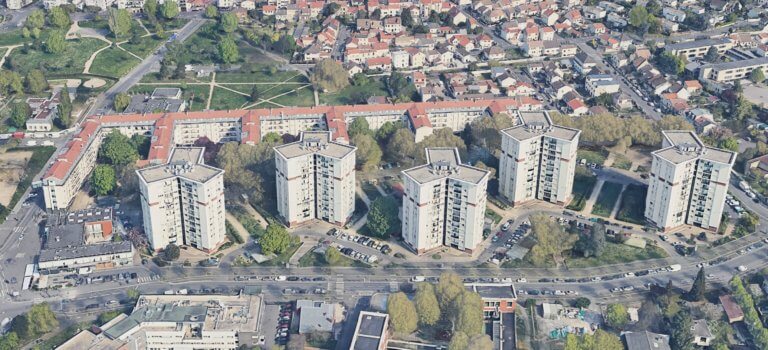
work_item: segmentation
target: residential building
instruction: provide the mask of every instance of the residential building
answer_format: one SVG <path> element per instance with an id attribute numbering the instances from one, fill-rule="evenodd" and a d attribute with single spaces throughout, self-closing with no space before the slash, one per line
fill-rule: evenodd
<path id="1" fill-rule="evenodd" d="M 331 132 L 317 131 L 319 132 L 302 132 L 299 141 L 275 147 L 277 198 L 278 212 L 287 225 L 293 226 L 317 219 L 341 226 L 347 223 L 353 213 L 355 205 L 355 157 L 356 147 L 332 140 Z"/>
<path id="2" fill-rule="evenodd" d="M 696 320 L 693 320 L 692 332 L 694 337 L 693 342 L 695 345 L 705 347 L 710 346 L 712 341 L 714 337 L 709 327 L 706 319 L 700 319 Z"/>
<path id="3" fill-rule="evenodd" d="M 186 101 L 181 98 L 182 94 L 180 88 L 156 88 L 151 95 L 139 94 L 131 96 L 131 101 L 124 111 L 124 113 L 139 114 L 165 112 L 183 112 L 186 108 Z"/>
<path id="4" fill-rule="evenodd" d="M 137 170 L 145 231 L 151 246 L 154 250 L 160 250 L 172 243 L 177 245 L 190 246 L 209 253 L 216 251 L 226 240 L 224 197 L 223 170 L 203 164 L 204 147 L 180 147 L 173 149 L 166 163 Z"/>
<path id="5" fill-rule="evenodd" d="M 732 324 L 736 322 L 744 321 L 744 313 L 740 306 L 736 303 L 731 295 L 721 295 L 719 299 L 723 308 L 725 312 L 729 323 Z"/>
<path id="6" fill-rule="evenodd" d="M 32 97 L 27 99 L 26 102 L 31 110 L 31 115 L 26 122 L 26 130 L 36 132 L 44 132 L 52 130 L 54 120 L 58 118 L 59 92 L 55 92 L 50 98 L 36 98 Z"/>
<path id="7" fill-rule="evenodd" d="M 624 332 L 623 335 L 627 350 L 671 350 L 669 343 L 669 335 L 653 333 L 646 331 L 641 332 Z"/>
<path id="8" fill-rule="evenodd" d="M 750 75 L 753 70 L 760 69 L 764 72 L 768 71 L 768 57 L 757 57 L 743 60 L 719 63 L 705 65 L 700 68 L 699 73 L 699 79 L 709 79 L 718 82 L 727 82 L 749 78 Z"/>
<path id="9" fill-rule="evenodd" d="M 403 171 L 404 189 L 402 212 L 402 236 L 407 245 L 419 254 L 444 246 L 472 253 L 483 239 L 482 235 L 486 203 L 487 188 L 490 172 L 462 164 L 457 148 L 426 148 L 427 164 L 409 169 Z"/>
<path id="10" fill-rule="evenodd" d="M 708 39 L 684 42 L 673 44 L 669 44 L 664 47 L 664 50 L 676 56 L 683 56 L 688 59 L 695 58 L 701 58 L 705 56 L 710 47 L 715 47 L 720 55 L 725 54 L 726 51 L 734 47 L 733 42 L 727 38 L 722 38 L 720 39 Z"/>
<path id="11" fill-rule="evenodd" d="M 591 74 L 586 76 L 585 83 L 586 88 L 592 97 L 597 97 L 604 94 L 611 94 L 618 93 L 620 88 L 619 84 L 611 75 L 603 74 Z"/>
<path id="12" fill-rule="evenodd" d="M 10 10 L 17 10 L 29 5 L 33 3 L 35 1 L 33 0 L 6 0 L 6 7 Z"/>
<path id="13" fill-rule="evenodd" d="M 646 199 L 645 218 L 652 224 L 663 230 L 668 230 L 686 224 L 714 231 L 719 228 L 732 167 L 736 158 L 736 153 L 707 146 L 691 131 L 663 131 L 662 149 L 652 152 L 653 161 L 650 173 L 648 193 Z"/>
<path id="14" fill-rule="evenodd" d="M 296 313 L 299 319 L 298 333 L 305 334 L 319 332 L 325 332 L 332 333 L 334 330 L 334 326 L 343 321 L 344 315 L 344 309 L 339 303 L 331 303 L 323 301 L 309 300 L 296 300 Z"/>
<path id="15" fill-rule="evenodd" d="M 580 134 L 580 130 L 555 125 L 547 112 L 520 112 L 517 117 L 517 125 L 501 131 L 502 139 L 501 149 L 502 153 L 499 166 L 499 193 L 515 206 L 534 199 L 565 205 L 569 201 L 573 184 L 577 159 L 576 153 Z"/>
<path id="16" fill-rule="evenodd" d="M 358 318 L 350 347 L 350 350 L 386 350 L 389 334 L 388 323 L 389 325 L 389 315 L 385 313 L 372 312 L 368 311 L 361 311 Z"/>

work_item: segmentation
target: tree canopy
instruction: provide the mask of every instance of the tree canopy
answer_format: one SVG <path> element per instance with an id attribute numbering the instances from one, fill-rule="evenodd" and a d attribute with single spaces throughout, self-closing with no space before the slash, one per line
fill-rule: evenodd
<path id="1" fill-rule="evenodd" d="M 414 304 L 412 303 L 404 293 L 399 292 L 389 296 L 387 304 L 387 312 L 390 316 L 390 323 L 395 333 L 404 334 L 406 335 L 415 332 L 418 326 L 418 318 Z"/>
<path id="2" fill-rule="evenodd" d="M 133 23 L 130 13 L 125 9 L 120 9 L 112 8 L 109 10 L 108 21 L 109 27 L 111 32 L 116 38 L 120 38 L 127 37 L 131 32 L 132 27 Z"/>
<path id="3" fill-rule="evenodd" d="M 367 172 L 376 170 L 382 158 L 382 151 L 378 144 L 370 134 L 358 134 L 351 138 L 352 143 L 357 147 L 356 158 L 357 167 L 363 171 Z M 363 119 L 364 118 L 359 118 L 356 120 Z"/>
<path id="4" fill-rule="evenodd" d="M 622 329 L 629 321 L 629 315 L 626 308 L 623 304 L 609 304 L 606 310 L 605 317 L 606 324 L 611 327 L 615 329 Z"/>
<path id="5" fill-rule="evenodd" d="M 25 125 L 27 119 L 31 113 L 29 106 L 24 102 L 18 102 L 14 104 L 9 117 L 9 123 L 13 126 L 19 128 L 23 128 Z"/>
<path id="6" fill-rule="evenodd" d="M 536 245 L 532 247 L 527 256 L 533 265 L 538 266 L 544 266 L 551 261 L 564 250 L 570 249 L 573 245 L 576 238 L 564 231 L 562 227 L 547 216 L 543 214 L 536 214 L 530 218 L 532 229 L 532 234 L 536 241 Z"/>
<path id="7" fill-rule="evenodd" d="M 238 27 L 238 22 L 239 22 L 237 17 L 234 13 L 230 12 L 226 12 L 220 16 L 219 21 L 219 27 L 222 32 L 227 33 L 233 33 Z"/>
<path id="8" fill-rule="evenodd" d="M 440 319 L 441 310 L 437 300 L 434 286 L 430 283 L 419 283 L 416 287 L 417 290 L 414 298 L 414 302 L 419 318 L 419 322 L 421 325 L 430 326 L 435 325 Z"/>
<path id="9" fill-rule="evenodd" d="M 50 24 L 52 26 L 59 29 L 68 29 L 71 24 L 71 21 L 68 13 L 61 7 L 53 7 L 49 9 L 48 17 L 48 21 Z"/>
<path id="10" fill-rule="evenodd" d="M 219 57 L 222 62 L 227 63 L 232 63 L 237 62 L 240 58 L 239 54 L 239 50 L 233 38 L 228 36 L 221 39 L 218 46 Z"/>
<path id="11" fill-rule="evenodd" d="M 760 83 L 764 81 L 765 77 L 764 73 L 761 68 L 753 69 L 749 76 L 751 81 L 755 83 Z"/>
<path id="12" fill-rule="evenodd" d="M 627 136 L 632 140 L 632 145 L 657 146 L 661 144 L 661 130 L 693 130 L 693 125 L 680 116 L 664 116 L 661 120 L 652 121 L 642 117 L 619 118 L 611 114 L 602 114 L 585 116 L 578 118 L 573 118 L 556 113 L 552 113 L 552 119 L 557 124 L 582 130 L 580 138 L 580 143 L 609 146 L 614 145 Z"/>
<path id="13" fill-rule="evenodd" d="M 162 17 L 168 20 L 175 18 L 178 15 L 180 11 L 178 3 L 175 1 L 164 1 L 162 5 L 160 5 L 160 10 Z"/>
<path id="14" fill-rule="evenodd" d="M 398 216 L 399 206 L 396 200 L 390 196 L 381 196 L 374 200 L 369 211 L 366 226 L 372 235 L 379 238 L 387 239 L 391 233 L 400 229 L 400 220 Z"/>
<path id="15" fill-rule="evenodd" d="M 39 9 L 31 11 L 25 22 L 25 27 L 32 29 L 42 29 L 45 24 L 45 16 L 43 11 Z"/>
<path id="16" fill-rule="evenodd" d="M 349 86 L 348 74 L 346 71 L 338 61 L 331 59 L 324 59 L 317 63 L 315 66 L 310 79 L 313 85 L 321 91 L 330 92 L 335 92 Z"/>
<path id="17" fill-rule="evenodd" d="M 280 254 L 288 250 L 294 240 L 293 236 L 289 233 L 285 227 L 276 223 L 268 224 L 265 234 L 261 237 L 260 242 L 262 250 L 265 254 Z"/>
<path id="18" fill-rule="evenodd" d="M 116 176 L 114 168 L 113 166 L 102 164 L 98 164 L 94 169 L 91 176 L 91 186 L 93 190 L 96 194 L 101 196 L 106 195 L 113 191 L 116 186 Z"/>
<path id="19" fill-rule="evenodd" d="M 693 283 L 691 288 L 687 294 L 687 299 L 693 301 L 700 301 L 704 300 L 706 289 L 706 279 L 703 266 L 701 267 Z"/>
<path id="20" fill-rule="evenodd" d="M 177 260 L 180 256 L 180 249 L 177 245 L 173 243 L 169 243 L 163 250 L 163 254 L 165 258 L 165 260 L 169 261 L 173 261 Z"/>
<path id="21" fill-rule="evenodd" d="M 44 74 L 41 70 L 37 69 L 33 69 L 27 73 L 25 84 L 28 92 L 32 94 L 38 94 L 44 91 L 48 88 L 49 84 Z"/>
<path id="22" fill-rule="evenodd" d="M 119 93 L 114 96 L 113 106 L 116 111 L 121 112 L 125 110 L 127 108 L 131 101 L 131 96 L 126 93 Z"/>
<path id="23" fill-rule="evenodd" d="M 133 163 L 140 158 L 136 145 L 134 145 L 128 137 L 116 130 L 113 130 L 105 137 L 99 149 L 98 156 L 101 161 L 113 165 L 123 165 Z"/>
<path id="24" fill-rule="evenodd" d="M 66 50 L 65 33 L 60 30 L 52 30 L 45 44 L 45 51 L 52 54 L 58 54 L 62 53 Z"/>

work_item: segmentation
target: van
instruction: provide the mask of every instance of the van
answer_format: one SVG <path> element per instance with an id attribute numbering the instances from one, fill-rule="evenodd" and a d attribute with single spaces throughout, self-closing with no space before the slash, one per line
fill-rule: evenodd
<path id="1" fill-rule="evenodd" d="M 425 277 L 423 276 L 414 276 L 411 278 L 411 282 L 423 282 L 425 281 Z"/>

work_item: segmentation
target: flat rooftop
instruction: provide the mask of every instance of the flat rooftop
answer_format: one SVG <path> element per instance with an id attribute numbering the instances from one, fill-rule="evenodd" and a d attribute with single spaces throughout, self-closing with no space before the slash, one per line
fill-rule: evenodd
<path id="1" fill-rule="evenodd" d="M 83 245 L 61 248 L 41 249 L 39 256 L 39 262 L 46 262 L 73 259 L 78 258 L 108 255 L 131 252 L 132 248 L 132 245 L 130 241 L 123 241 L 121 242 L 108 242 Z"/>
<path id="2" fill-rule="evenodd" d="M 519 125 L 502 130 L 502 133 L 507 135 L 517 140 L 521 141 L 545 136 L 568 141 L 572 141 L 576 139 L 580 133 L 580 130 L 565 127 L 554 124 L 549 116 L 546 112 L 519 112 Z"/>
<path id="3" fill-rule="evenodd" d="M 681 130 L 662 131 L 664 139 L 663 145 L 667 147 L 653 152 L 653 154 L 674 164 L 679 164 L 697 159 L 726 164 L 734 164 L 737 153 L 730 151 L 707 146 L 703 143 L 693 131 Z"/>
<path id="4" fill-rule="evenodd" d="M 304 156 L 311 154 L 319 154 L 328 157 L 339 159 L 343 158 L 354 152 L 356 148 L 352 146 L 331 140 L 331 132 L 323 131 L 309 131 L 301 133 L 301 140 L 284 145 L 275 147 L 275 151 L 279 153 L 284 157 L 288 159 Z"/>
<path id="5" fill-rule="evenodd" d="M 449 178 L 475 184 L 479 183 L 488 177 L 490 172 L 461 163 L 460 157 L 456 148 L 426 148 L 427 160 L 427 164 L 404 170 L 403 174 L 410 177 L 420 183 L 426 183 L 445 178 Z"/>
<path id="6" fill-rule="evenodd" d="M 685 50 L 694 48 L 707 47 L 717 45 L 726 44 L 732 40 L 725 38 L 720 39 L 707 39 L 691 41 L 684 42 L 673 44 L 669 44 L 665 46 L 665 50 Z"/>
<path id="7" fill-rule="evenodd" d="M 206 165 L 202 163 L 202 155 L 205 148 L 197 147 L 178 147 L 173 149 L 169 159 L 168 163 L 145 168 L 136 171 L 137 173 L 145 182 L 150 183 L 169 179 L 179 177 L 202 183 L 206 182 L 218 175 L 223 173 L 223 170 Z"/>
<path id="8" fill-rule="evenodd" d="M 388 316 L 387 314 L 365 311 L 361 311 L 358 320 L 356 329 L 351 346 L 351 350 L 365 350 L 378 349 L 380 344 L 385 336 Z"/>

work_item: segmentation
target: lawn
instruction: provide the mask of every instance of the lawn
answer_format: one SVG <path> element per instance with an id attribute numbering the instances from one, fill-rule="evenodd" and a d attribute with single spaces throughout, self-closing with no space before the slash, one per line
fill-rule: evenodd
<path id="1" fill-rule="evenodd" d="M 587 258 L 579 257 L 568 259 L 567 264 L 569 268 L 582 268 L 616 264 L 624 263 L 641 260 L 645 260 L 663 258 L 667 257 L 666 253 L 659 247 L 649 244 L 643 249 L 617 243 L 606 242 L 604 250 L 600 257 L 591 257 Z"/>
<path id="2" fill-rule="evenodd" d="M 65 51 L 61 54 L 50 54 L 40 50 L 29 50 L 25 53 L 18 49 L 14 50 L 9 57 L 13 64 L 12 69 L 23 74 L 33 69 L 43 68 L 47 71 L 49 76 L 57 75 L 78 74 L 82 73 L 85 63 L 93 52 L 107 45 L 101 40 L 90 38 L 83 38 L 66 41 L 67 45 Z"/>
<path id="3" fill-rule="evenodd" d="M 308 83 L 307 79 L 297 71 L 293 70 L 288 71 L 276 70 L 272 73 L 269 67 L 274 65 L 266 64 L 253 64 L 253 68 L 248 71 L 217 72 L 216 77 L 216 81 L 219 83 L 266 83 L 289 82 L 301 82 Z"/>
<path id="4" fill-rule="evenodd" d="M 632 161 L 623 154 L 614 154 L 614 161 L 612 167 L 615 168 L 625 170 L 630 170 L 632 166 Z"/>
<path id="5" fill-rule="evenodd" d="M 352 94 L 358 91 L 364 91 L 369 92 L 371 96 L 389 96 L 383 81 L 377 80 L 375 76 L 370 83 L 360 86 L 351 85 L 335 93 L 324 93 L 320 94 L 320 103 L 326 105 L 340 105 L 353 104 L 355 103 Z"/>
<path id="6" fill-rule="evenodd" d="M 42 169 L 56 150 L 56 148 L 51 146 L 38 146 L 36 147 L 14 148 L 5 151 L 7 152 L 22 151 L 33 151 L 33 154 L 28 161 L 26 167 L 27 171 L 17 186 L 15 191 L 7 207 L 0 206 L 0 223 L 4 222 L 11 209 L 14 208 L 24 193 L 31 184 L 32 180 Z"/>
<path id="7" fill-rule="evenodd" d="M 99 53 L 94 60 L 89 71 L 94 74 L 104 75 L 117 78 L 121 77 L 130 71 L 134 67 L 140 63 L 140 60 L 126 52 L 118 48 L 113 46 Z"/>
<path id="8" fill-rule="evenodd" d="M 170 20 L 166 20 L 159 16 L 157 17 L 161 24 L 163 28 L 166 32 L 173 30 L 178 29 L 184 26 L 188 21 L 187 19 L 179 18 L 175 18 Z M 154 31 L 154 24 L 150 23 L 150 21 L 146 18 L 142 18 L 141 20 L 145 27 L 149 29 L 150 31 Z"/>
<path id="9" fill-rule="evenodd" d="M 249 96 L 244 96 L 231 91 L 220 88 L 214 88 L 213 94 L 211 100 L 211 109 L 220 110 L 226 110 L 239 109 L 250 103 L 251 101 Z"/>
<path id="10" fill-rule="evenodd" d="M 492 220 L 494 224 L 498 224 L 502 219 L 502 216 L 490 209 L 486 209 L 485 212 L 485 217 L 492 219 Z"/>
<path id="11" fill-rule="evenodd" d="M 0 33 L 0 46 L 8 46 L 13 45 L 22 44 L 26 42 L 31 42 L 31 39 L 25 39 L 22 35 L 22 31 L 22 29 L 15 30 L 3 33 Z"/>
<path id="12" fill-rule="evenodd" d="M 609 217 L 614 207 L 622 188 L 621 184 L 606 181 L 603 185 L 592 209 L 592 214 L 604 217 Z"/>
<path id="13" fill-rule="evenodd" d="M 78 26 L 84 28 L 91 28 L 99 30 L 109 30 L 109 25 L 108 20 L 100 16 L 95 16 L 93 20 L 78 21 Z"/>
<path id="14" fill-rule="evenodd" d="M 149 36 L 145 36 L 140 38 L 139 43 L 133 44 L 129 41 L 122 44 L 120 46 L 125 49 L 140 57 L 146 58 L 147 57 L 158 48 L 162 41 L 155 38 L 155 37 L 151 35 Z"/>
<path id="15" fill-rule="evenodd" d="M 379 197 L 383 196 L 382 195 L 374 185 L 366 181 L 362 183 L 361 187 L 362 189 L 366 194 L 369 200 L 372 202 Z"/>
<path id="16" fill-rule="evenodd" d="M 582 167 L 577 167 L 574 179 L 574 182 L 572 192 L 573 199 L 566 208 L 575 211 L 580 211 L 584 209 L 587 200 L 591 194 L 597 181 L 597 177 L 593 175 L 590 171 Z"/>
<path id="17" fill-rule="evenodd" d="M 199 111 L 205 109 L 206 102 L 208 94 L 209 88 L 210 87 L 203 85 L 167 84 L 169 85 L 135 85 L 129 89 L 128 93 L 152 93 L 155 88 L 167 87 L 182 88 L 182 98 L 188 101 L 188 104 L 191 100 L 191 105 L 188 105 L 188 110 L 193 111 Z"/>
<path id="18" fill-rule="evenodd" d="M 315 252 L 315 249 L 312 249 L 299 259 L 299 267 L 309 267 L 313 266 L 318 267 L 326 267 L 330 266 L 341 267 L 359 267 L 368 268 L 372 266 L 364 263 L 346 256 L 342 255 L 340 259 L 340 263 L 334 265 L 330 265 L 325 259 L 324 255 L 319 253 Z M 326 249 L 334 249 L 336 248 L 329 247 Z"/>
<path id="19" fill-rule="evenodd" d="M 645 224 L 645 217 L 644 213 L 647 190 L 647 186 L 632 184 L 627 186 L 627 187 L 622 195 L 620 206 L 616 218 L 618 220 L 636 224 Z"/>
<path id="20" fill-rule="evenodd" d="M 305 107 L 314 106 L 314 94 L 311 87 L 308 86 L 288 94 L 275 98 L 269 101 L 277 104 L 287 106 L 294 106 Z"/>
<path id="21" fill-rule="evenodd" d="M 603 165 L 608 155 L 608 153 L 605 149 L 601 148 L 597 150 L 591 150 L 583 148 L 579 148 L 577 151 L 577 156 L 579 160 L 586 159 L 586 163 L 595 163 L 599 165 Z"/>

